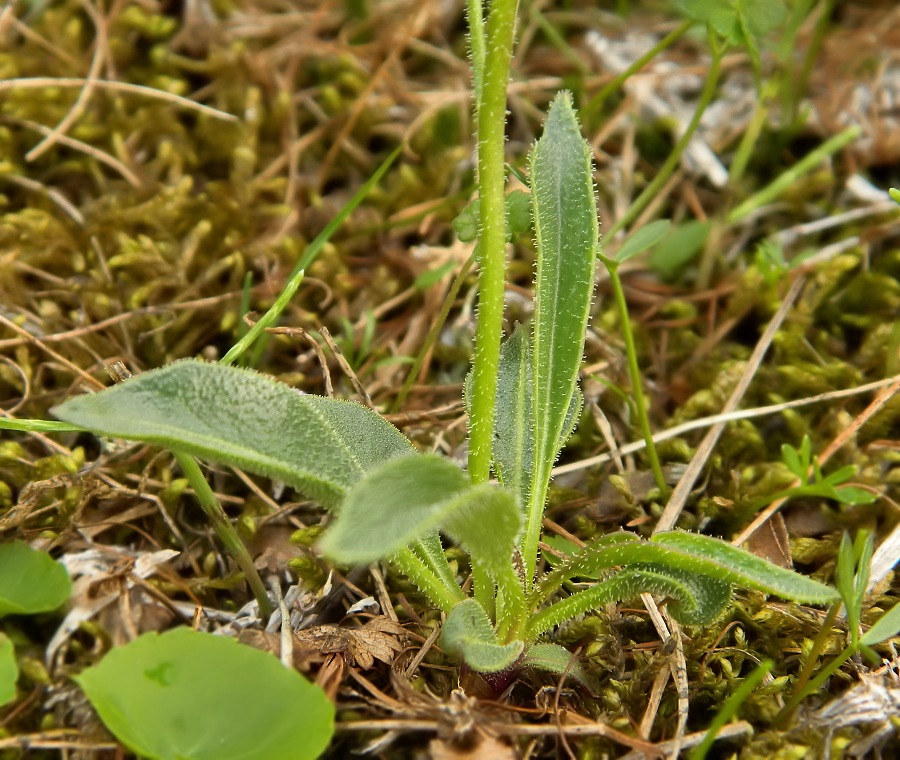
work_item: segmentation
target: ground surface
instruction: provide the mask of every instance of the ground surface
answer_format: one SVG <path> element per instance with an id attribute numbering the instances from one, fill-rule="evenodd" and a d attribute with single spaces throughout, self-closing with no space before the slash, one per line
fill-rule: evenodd
<path id="1" fill-rule="evenodd" d="M 396 145 L 403 154 L 323 250 L 274 334 L 254 357 L 255 367 L 307 392 L 359 399 L 359 386 L 421 447 L 464 458 L 465 422 L 460 395 L 472 348 L 477 279 L 468 275 L 414 386 L 398 409 L 397 394 L 472 246 L 458 242 L 450 223 L 471 198 L 473 185 L 471 104 L 462 3 L 433 0 L 361 2 L 112 3 L 71 2 L 8 5 L 0 15 L 0 407 L 4 416 L 44 419 L 63 398 L 110 383 L 105 367 L 120 361 L 133 374 L 188 356 L 217 359 L 274 299 L 307 246 Z M 782 27 L 762 47 L 759 83 L 745 49 L 736 46 L 723 61 L 722 80 L 690 152 L 631 229 L 657 218 L 671 218 L 680 238 L 626 268 L 626 286 L 656 432 L 721 412 L 739 377 L 753 377 L 739 407 L 749 409 L 827 394 L 814 403 L 728 423 L 677 523 L 731 539 L 755 529 L 749 547 L 828 582 L 842 531 L 872 530 L 881 545 L 897 526 L 900 480 L 900 403 L 888 383 L 840 398 L 828 396 L 900 374 L 900 224 L 885 189 L 899 185 L 900 17 L 892 2 L 818 4 L 797 29 Z M 527 675 L 500 701 L 451 694 L 459 675 L 436 648 L 413 662 L 437 619 L 404 581 L 357 571 L 322 592 L 327 570 L 308 548 L 324 513 L 263 479 L 221 469 L 210 480 L 267 575 L 299 583 L 318 603 L 305 624 L 338 624 L 345 609 L 369 594 L 389 603 L 408 632 L 402 653 L 364 671 L 357 657 L 312 642 L 303 665 L 340 705 L 334 757 L 371 745 L 379 757 L 618 757 L 679 733 L 679 698 L 667 664 L 686 676 L 690 710 L 684 732 L 704 732 L 716 711 L 761 658 L 772 658 L 775 676 L 743 704 L 735 738 L 720 743 L 718 756 L 801 757 L 821 754 L 823 728 L 815 713 L 865 679 L 894 695 L 895 683 L 851 660 L 787 722 L 775 723 L 819 631 L 824 613 L 741 592 L 730 615 L 709 629 L 685 631 L 682 659 L 663 645 L 640 600 L 601 611 L 557 633 L 602 685 L 598 696 L 562 689 L 548 676 Z M 3 432 L 0 444 L 0 540 L 24 539 L 63 558 L 96 549 L 103 561 L 75 587 L 74 609 L 105 599 L 44 663 L 61 615 L 2 621 L 20 657 L 19 699 L 0 711 L 1 755 L 115 757 L 110 741 L 68 677 L 137 633 L 189 621 L 195 603 L 229 614 L 252 598 L 213 538 L 171 457 L 158 449 L 69 436 Z M 601 230 L 611 228 L 661 167 L 693 109 L 710 66 L 703 32 L 691 30 L 645 70 L 599 99 L 604 84 L 681 22 L 664 4 L 575 2 L 523 2 L 509 107 L 508 161 L 521 169 L 552 94 L 571 88 L 595 156 Z M 662 515 L 641 453 L 595 462 L 602 453 L 640 438 L 626 402 L 628 382 L 616 311 L 600 277 L 583 372 L 586 412 L 562 459 L 548 514 L 559 530 L 584 538 L 624 527 L 647 534 Z M 859 468 L 853 483 L 878 494 L 872 505 L 856 506 L 799 498 L 771 510 L 772 495 L 792 483 L 780 450 L 806 435 L 827 472 L 849 463 Z M 815 162 L 772 197 L 742 207 L 752 195 L 853 123 L 864 131 L 849 147 Z M 529 317 L 533 245 L 523 239 L 510 250 L 509 324 Z M 673 484 L 696 453 L 708 423 L 659 445 Z M 892 606 L 898 592 L 887 549 L 885 571 L 867 599 L 864 625 Z M 892 716 L 875 707 L 856 725 L 837 728 L 833 751 L 859 741 Z M 167 548 L 181 553 L 138 579 L 134 560 Z M 823 641 L 822 664 L 843 648 L 847 632 L 838 620 Z M 761 360 L 751 356 L 773 318 L 781 326 Z"/>

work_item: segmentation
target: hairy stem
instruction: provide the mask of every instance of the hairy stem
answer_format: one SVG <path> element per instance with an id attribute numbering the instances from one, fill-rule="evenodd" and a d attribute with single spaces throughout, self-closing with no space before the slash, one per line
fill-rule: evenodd
<path id="1" fill-rule="evenodd" d="M 504 157 L 506 100 L 518 0 L 493 0 L 486 24 L 486 44 L 481 96 L 476 105 L 478 137 L 478 177 L 482 228 L 479 237 L 479 307 L 473 368 L 472 399 L 470 415 L 469 472 L 472 481 L 476 483 L 488 480 L 490 475 L 495 401 L 502 327 L 505 283 L 505 248 L 506 242 L 504 196 L 505 186 L 505 166 Z"/>

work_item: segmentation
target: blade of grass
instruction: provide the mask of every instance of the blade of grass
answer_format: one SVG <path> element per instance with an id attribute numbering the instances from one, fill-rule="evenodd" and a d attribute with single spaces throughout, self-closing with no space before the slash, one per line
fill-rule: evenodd
<path id="1" fill-rule="evenodd" d="M 304 271 L 315 259 L 342 223 L 356 208 L 379 182 L 399 155 L 403 146 L 396 148 L 382 163 L 371 176 L 357 191 L 354 195 L 329 222 L 316 238 L 312 241 L 292 271 L 281 293 L 272 306 L 242 338 L 219 360 L 220 364 L 229 365 L 235 362 L 263 335 L 266 328 L 273 325 L 286 307 L 302 282 Z"/>

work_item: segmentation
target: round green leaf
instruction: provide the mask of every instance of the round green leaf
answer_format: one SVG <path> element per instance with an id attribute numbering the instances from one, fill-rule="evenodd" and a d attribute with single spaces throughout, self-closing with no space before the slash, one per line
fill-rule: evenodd
<path id="1" fill-rule="evenodd" d="M 16 695 L 16 683 L 18 676 L 18 669 L 12 642 L 4 635 L 0 633 L 0 707 L 12 701 Z"/>
<path id="2" fill-rule="evenodd" d="M 23 542 L 15 541 L 0 545 L 0 617 L 9 614 L 33 614 L 55 610 L 69 597 L 72 583 L 65 568 L 54 560 L 45 552 L 35 550 Z"/>
<path id="3" fill-rule="evenodd" d="M 333 732 L 334 707 L 321 690 L 268 654 L 243 645 L 231 639 L 180 628 L 161 634 L 147 633 L 124 647 L 113 649 L 99 664 L 83 671 L 76 679 L 109 730 L 133 752 L 153 760 L 303 760 L 315 758 L 326 748 Z"/>

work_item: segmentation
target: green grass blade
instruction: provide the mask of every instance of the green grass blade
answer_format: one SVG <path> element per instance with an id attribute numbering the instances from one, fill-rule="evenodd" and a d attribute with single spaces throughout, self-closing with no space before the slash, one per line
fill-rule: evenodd
<path id="1" fill-rule="evenodd" d="M 347 490 L 368 470 L 395 456 L 414 452 L 411 445 L 398 430 L 374 412 L 356 403 L 304 394 L 253 371 L 185 359 L 160 369 L 149 371 L 103 391 L 74 398 L 50 410 L 59 418 L 106 436 L 148 442 L 204 459 L 230 464 L 283 482 L 328 507 L 337 505 Z"/>
<path id="2" fill-rule="evenodd" d="M 718 733 L 721 729 L 739 709 L 741 705 L 753 692 L 759 684 L 771 670 L 774 664 L 771 660 L 763 660 L 740 685 L 725 702 L 714 718 L 702 741 L 692 750 L 689 756 L 689 760 L 703 760 L 714 742 Z"/>

